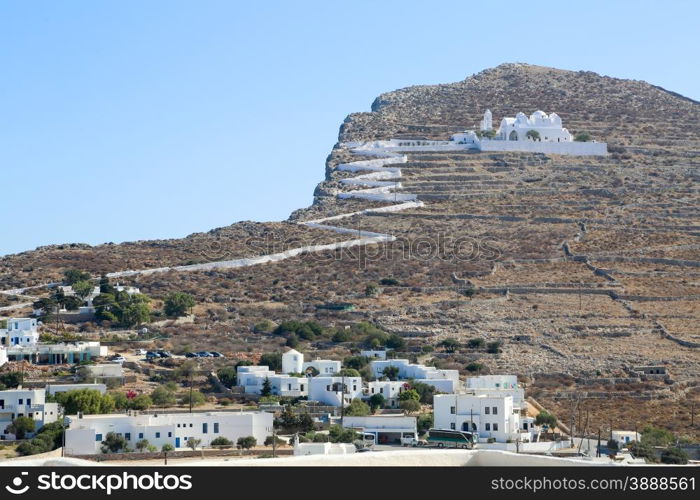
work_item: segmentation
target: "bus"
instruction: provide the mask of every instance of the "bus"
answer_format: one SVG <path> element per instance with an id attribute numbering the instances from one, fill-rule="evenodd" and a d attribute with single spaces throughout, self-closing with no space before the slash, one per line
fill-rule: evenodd
<path id="1" fill-rule="evenodd" d="M 468 448 L 472 448 L 478 441 L 478 434 L 475 432 L 460 431 L 456 430 L 434 429 L 430 429 L 428 432 L 427 443 L 430 445 L 435 445 L 439 448 L 450 447 L 467 449 Z"/>

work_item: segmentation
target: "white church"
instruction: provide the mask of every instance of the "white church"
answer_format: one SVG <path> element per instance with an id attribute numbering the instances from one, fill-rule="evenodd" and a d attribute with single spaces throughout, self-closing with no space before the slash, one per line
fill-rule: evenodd
<path id="1" fill-rule="evenodd" d="M 487 109 L 480 123 L 481 135 L 471 131 L 467 131 L 453 135 L 450 142 L 456 143 L 465 147 L 485 151 L 519 151 L 548 153 L 568 155 L 607 155 L 607 144 L 594 141 L 586 142 L 576 142 L 569 131 L 563 127 L 561 117 L 555 113 L 548 114 L 540 110 L 535 111 L 528 117 L 522 112 L 517 113 L 515 117 L 503 117 L 497 131 L 493 132 L 493 119 L 491 111 Z"/>

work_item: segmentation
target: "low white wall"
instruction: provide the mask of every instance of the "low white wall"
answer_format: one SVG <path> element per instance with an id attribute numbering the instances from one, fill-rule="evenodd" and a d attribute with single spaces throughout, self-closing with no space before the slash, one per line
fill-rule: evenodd
<path id="1" fill-rule="evenodd" d="M 607 144 L 595 142 L 559 142 L 537 141 L 510 141 L 482 139 L 480 142 L 480 148 L 482 152 L 512 151 L 521 152 L 585 156 L 598 155 L 607 155 Z"/>

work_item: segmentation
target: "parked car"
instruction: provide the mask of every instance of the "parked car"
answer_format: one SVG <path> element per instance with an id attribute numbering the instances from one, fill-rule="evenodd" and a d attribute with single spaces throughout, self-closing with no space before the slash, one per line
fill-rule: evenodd
<path id="1" fill-rule="evenodd" d="M 173 357 L 171 356 L 173 355 L 169 352 L 164 350 L 161 350 L 157 351 L 157 353 L 160 357 L 165 358 Z"/>
<path id="2" fill-rule="evenodd" d="M 136 355 L 143 356 L 147 355 L 148 351 L 144 349 L 137 349 L 135 352 Z"/>
<path id="3" fill-rule="evenodd" d="M 213 357 L 212 354 L 206 351 L 199 351 L 201 352 L 197 352 L 198 357 Z"/>
<path id="4" fill-rule="evenodd" d="M 157 359 L 161 357 L 159 353 L 151 351 L 148 351 L 146 354 L 146 359 L 148 360 L 152 360 Z"/>
<path id="5" fill-rule="evenodd" d="M 114 356 L 109 359 L 109 362 L 114 363 L 118 363 L 120 364 L 125 362 L 126 360 L 123 356 L 119 355 L 115 356 Z"/>
<path id="6" fill-rule="evenodd" d="M 190 358 L 196 358 L 200 356 L 196 353 L 191 352 L 187 352 L 185 355 L 185 357 Z"/>
<path id="7" fill-rule="evenodd" d="M 214 351 L 209 351 L 209 354 L 214 357 L 219 358 L 225 357 L 222 353 Z"/>

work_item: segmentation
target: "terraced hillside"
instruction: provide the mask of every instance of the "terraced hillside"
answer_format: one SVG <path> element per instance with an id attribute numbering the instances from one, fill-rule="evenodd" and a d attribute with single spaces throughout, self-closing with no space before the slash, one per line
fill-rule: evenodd
<path id="1" fill-rule="evenodd" d="M 315 319 L 332 331 L 364 320 L 407 339 L 406 354 L 445 367 L 496 373 L 519 373 L 528 384 L 528 393 L 564 416 L 572 396 L 585 401 L 595 427 L 614 418 L 619 428 L 650 421 L 692 434 L 698 430 L 688 428 L 690 407 L 700 399 L 700 217 L 698 205 L 700 142 L 695 126 L 700 119 L 700 104 L 647 83 L 519 64 L 506 64 L 453 84 L 407 88 L 379 96 L 368 113 L 351 114 L 341 126 L 339 139 L 326 162 L 325 180 L 316 187 L 314 205 L 294 212 L 279 239 L 311 230 L 334 242 L 374 232 L 392 236 L 393 241 L 325 252 L 306 253 L 274 263 L 241 268 L 139 275 L 126 279 L 157 298 L 174 289 L 193 293 L 199 300 L 197 325 L 164 330 L 171 338 L 165 345 L 175 349 L 194 344 L 241 355 L 283 348 L 285 337 L 251 331 L 259 320 Z M 608 142 L 610 154 L 605 157 L 576 157 L 525 153 L 409 152 L 386 196 L 372 201 L 342 197 L 358 190 L 351 180 L 359 174 L 337 166 L 363 160 L 347 143 L 402 137 L 406 142 L 448 138 L 451 132 L 476 127 L 485 108 L 491 108 L 496 122 L 517 112 L 556 111 L 571 132 L 589 132 L 595 140 Z M 54 279 L 47 274 L 62 265 L 58 248 L 49 254 L 41 250 L 3 259 L 5 283 L 17 286 Z M 134 269 L 145 244 L 115 246 L 117 258 L 89 271 L 100 272 Z M 357 346 L 325 336 L 304 343 L 303 349 L 341 358 Z M 344 233 L 303 227 L 302 222 L 344 215 L 331 222 Z M 448 337 L 463 342 L 456 353 L 429 350 Z M 501 343 L 498 354 L 467 345 L 474 338 Z M 381 211 L 414 194 L 421 203 L 395 212 Z M 352 302 L 355 311 L 330 311 L 316 306 L 329 302 Z M 182 263 L 190 250 L 179 253 L 145 267 Z M 642 375 L 636 368 L 651 365 L 664 366 L 668 375 Z M 367 284 L 385 282 L 378 297 L 365 294 Z M 98 251 L 83 247 L 80 259 L 94 258 Z M 231 239 L 233 255 L 247 254 Z M 186 249 L 190 241 L 173 242 L 174 248 Z"/>

